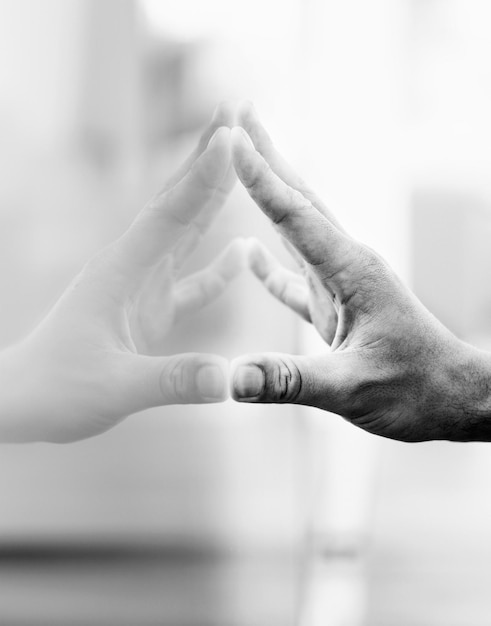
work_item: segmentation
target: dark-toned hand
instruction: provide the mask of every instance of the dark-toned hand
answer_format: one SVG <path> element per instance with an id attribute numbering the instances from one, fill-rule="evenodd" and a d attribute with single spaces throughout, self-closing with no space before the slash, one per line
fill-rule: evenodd
<path id="1" fill-rule="evenodd" d="M 300 257 L 303 276 L 288 271 L 258 242 L 251 243 L 250 267 L 272 294 L 315 326 L 328 346 L 317 355 L 298 355 L 270 353 L 245 355 L 234 362 L 232 368 L 232 392 L 235 399 L 243 402 L 294 403 L 308 405 L 339 414 L 369 432 L 404 441 L 439 439 L 463 440 L 478 439 L 487 440 L 491 437 L 490 357 L 457 339 L 425 308 L 378 254 L 346 233 L 329 210 L 277 152 L 251 106 L 247 104 L 240 109 L 237 128 L 232 130 L 233 160 L 238 176 L 254 200 Z"/>

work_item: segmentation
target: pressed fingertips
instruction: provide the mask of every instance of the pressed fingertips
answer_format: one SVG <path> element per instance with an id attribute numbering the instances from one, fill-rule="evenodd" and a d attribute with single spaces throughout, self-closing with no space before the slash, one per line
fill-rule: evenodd
<path id="1" fill-rule="evenodd" d="M 294 355 L 271 353 L 265 353 L 241 358 L 231 364 L 231 394 L 236 401 L 267 403 L 294 403 L 301 402 L 302 382 L 302 375 L 299 367 L 301 358 Z"/>

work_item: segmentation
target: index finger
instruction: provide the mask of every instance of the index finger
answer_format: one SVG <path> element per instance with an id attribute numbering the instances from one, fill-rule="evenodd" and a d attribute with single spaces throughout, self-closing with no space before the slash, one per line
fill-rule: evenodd
<path id="1" fill-rule="evenodd" d="M 239 125 L 243 127 L 251 138 L 257 151 L 261 154 L 272 169 L 287 185 L 299 191 L 328 219 L 340 230 L 344 231 L 338 219 L 326 205 L 298 174 L 294 169 L 278 151 L 275 146 L 270 136 L 260 121 L 254 105 L 250 102 L 245 101 L 241 104 L 238 111 L 237 120 Z"/>
<path id="2" fill-rule="evenodd" d="M 149 269 L 156 265 L 163 257 L 171 251 L 180 239 L 188 230 L 192 222 L 212 198 L 230 167 L 230 129 L 222 127 L 216 131 L 207 148 L 196 160 L 188 172 L 174 187 L 155 196 L 144 208 L 127 231 L 112 245 L 112 258 L 122 270 L 126 280 L 140 281 Z"/>
<path id="3" fill-rule="evenodd" d="M 232 162 L 225 176 L 208 203 L 190 225 L 190 227 L 173 250 L 173 261 L 174 271 L 178 272 L 188 258 L 196 248 L 218 214 L 236 183 L 237 177 Z"/>
<path id="4" fill-rule="evenodd" d="M 178 245 L 173 252 L 174 271 L 178 272 L 194 249 L 195 249 L 225 203 L 237 180 L 236 174 L 232 164 L 230 163 L 229 170 L 219 185 L 208 203 L 192 222 L 189 229 L 181 239 Z M 205 150 L 212 135 L 221 126 L 232 127 L 235 115 L 235 104 L 230 101 L 223 101 L 217 105 L 211 122 L 200 138 L 198 145 L 175 175 L 171 177 L 163 189 L 168 191 L 183 178 L 194 162 Z"/>
<path id="5" fill-rule="evenodd" d="M 298 191 L 287 185 L 270 167 L 264 159 L 255 149 L 243 128 L 237 127 L 232 130 L 232 142 L 233 160 L 238 176 L 253 199 L 276 226 L 280 232 L 298 251 L 301 255 L 321 276 L 339 287 L 345 295 L 353 281 L 348 279 L 346 269 L 356 260 L 355 242 L 338 229 L 305 197 Z"/>
<path id="6" fill-rule="evenodd" d="M 223 101 L 217 105 L 210 122 L 200 137 L 197 145 L 190 155 L 178 169 L 166 182 L 161 192 L 164 192 L 175 186 L 188 172 L 194 163 L 206 149 L 211 139 L 217 130 L 221 127 L 227 127 L 231 128 L 234 124 L 235 111 L 235 107 L 233 103 L 229 101 Z"/>

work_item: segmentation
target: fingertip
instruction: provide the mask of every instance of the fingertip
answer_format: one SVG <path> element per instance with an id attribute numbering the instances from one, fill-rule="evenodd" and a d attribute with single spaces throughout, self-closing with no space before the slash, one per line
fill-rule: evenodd
<path id="1" fill-rule="evenodd" d="M 245 355 L 234 360 L 231 364 L 231 395 L 236 401 L 243 402 L 266 403 L 298 403 L 302 401 L 302 374 L 299 368 L 304 368 L 302 358 L 294 355 L 274 353 L 262 353 Z"/>
<path id="2" fill-rule="evenodd" d="M 229 398 L 228 369 L 228 362 L 224 359 L 219 361 L 215 361 L 202 365 L 197 372 L 196 377 L 196 386 L 203 403 L 222 402 Z"/>
<path id="3" fill-rule="evenodd" d="M 230 128 L 222 126 L 215 131 L 211 138 L 204 153 L 198 158 L 193 167 L 194 171 L 198 172 L 204 185 L 209 188 L 215 188 L 219 186 L 225 178 L 229 169 L 231 163 L 230 140 Z"/>
<path id="4" fill-rule="evenodd" d="M 264 371 L 258 364 L 239 358 L 231 362 L 230 369 L 230 393 L 233 399 L 239 402 L 252 402 L 258 400 L 264 392 L 265 384 L 266 380 Z"/>
<path id="5" fill-rule="evenodd" d="M 220 101 L 215 108 L 212 118 L 212 124 L 215 125 L 226 126 L 230 128 L 234 125 L 238 103 L 236 100 L 230 99 L 225 99 Z"/>
<path id="6" fill-rule="evenodd" d="M 248 266 L 248 248 L 247 239 L 243 237 L 238 237 L 235 241 L 235 245 L 237 249 L 237 268 L 239 273 L 245 270 Z"/>
<path id="7" fill-rule="evenodd" d="M 242 237 L 237 237 L 231 241 L 223 252 L 223 256 L 220 263 L 225 266 L 227 270 L 227 275 L 229 278 L 233 278 L 242 272 L 247 266 L 246 240 Z"/>
<path id="8" fill-rule="evenodd" d="M 259 242 L 256 237 L 250 237 L 245 240 L 245 251 L 247 264 L 249 268 L 252 268 L 252 264 L 255 258 L 257 249 L 259 244 Z"/>
<path id="9" fill-rule="evenodd" d="M 129 354 L 122 355 L 121 360 L 124 364 L 125 384 L 122 388 L 122 401 L 126 404 L 128 414 L 157 406 L 214 403 L 223 402 L 229 398 L 229 361 L 221 356 L 205 353 L 182 353 L 164 357 Z"/>
<path id="10" fill-rule="evenodd" d="M 245 238 L 245 243 L 248 249 L 249 250 L 253 250 L 259 246 L 260 246 L 260 243 L 257 237 L 253 236 Z"/>
<path id="11" fill-rule="evenodd" d="M 266 250 L 259 240 L 255 238 L 251 238 L 248 250 L 248 265 L 251 271 L 260 279 L 264 279 L 267 273 L 268 261 Z"/>
<path id="12" fill-rule="evenodd" d="M 218 148 L 229 147 L 230 128 L 226 126 L 219 126 L 213 134 L 210 139 L 208 143 L 207 150 L 214 150 Z"/>
<path id="13" fill-rule="evenodd" d="M 246 131 L 240 126 L 234 126 L 231 130 L 232 147 L 235 154 L 235 150 L 242 151 L 244 150 L 251 151 L 256 149 L 252 140 Z"/>

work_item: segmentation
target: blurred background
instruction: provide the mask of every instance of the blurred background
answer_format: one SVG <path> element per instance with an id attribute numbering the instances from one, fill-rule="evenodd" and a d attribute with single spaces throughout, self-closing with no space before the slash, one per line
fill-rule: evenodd
<path id="1" fill-rule="evenodd" d="M 0 0 L 0 285 L 0 346 L 10 345 L 27 333 L 45 314 L 86 259 L 117 236 L 187 154 L 220 99 L 252 99 L 280 149 L 334 209 L 349 231 L 382 253 L 431 310 L 461 338 L 491 349 L 491 117 L 491 5 L 485 0 L 250 0 L 241 3 L 222 0 Z M 135 416 L 102 437 L 70 445 L 1 446 L 0 453 L 0 625 L 156 625 L 447 626 L 482 626 L 491 624 L 491 456 L 489 444 L 400 444 L 365 435 L 332 415 L 301 407 L 243 406 L 229 401 L 225 405 L 155 409 Z M 323 349 L 311 330 L 266 294 L 252 276 L 243 275 L 222 298 L 189 323 L 178 327 L 169 342 L 169 351 L 210 350 L 231 358 L 245 352 L 268 350 L 309 352 Z M 287 263 L 291 263 L 267 222 L 239 187 L 188 265 L 188 272 L 208 261 L 235 235 L 257 235 Z"/>

